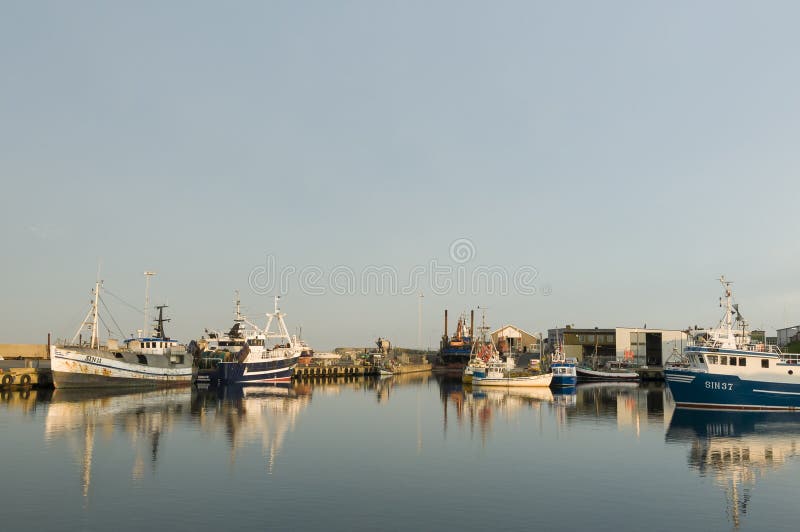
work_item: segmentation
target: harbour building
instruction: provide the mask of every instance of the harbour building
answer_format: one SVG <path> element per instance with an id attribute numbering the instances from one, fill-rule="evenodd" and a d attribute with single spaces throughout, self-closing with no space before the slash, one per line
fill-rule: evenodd
<path id="1" fill-rule="evenodd" d="M 786 346 L 794 341 L 800 340 L 800 324 L 795 326 L 781 329 L 777 329 L 777 345 L 782 348 L 786 347 Z"/>
<path id="2" fill-rule="evenodd" d="M 613 328 L 576 328 L 572 326 L 548 330 L 548 350 L 552 351 L 557 343 L 563 343 L 564 353 L 567 357 L 576 358 L 579 362 L 590 361 L 596 356 L 597 363 L 601 365 L 609 361 L 623 361 L 639 366 L 660 367 L 675 352 L 682 352 L 687 343 L 688 336 L 686 331 L 661 329 L 617 327 Z"/>
<path id="3" fill-rule="evenodd" d="M 492 342 L 503 352 L 509 352 L 517 354 L 532 353 L 539 353 L 539 338 L 534 334 L 528 332 L 518 327 L 509 324 L 501 327 L 491 333 Z"/>

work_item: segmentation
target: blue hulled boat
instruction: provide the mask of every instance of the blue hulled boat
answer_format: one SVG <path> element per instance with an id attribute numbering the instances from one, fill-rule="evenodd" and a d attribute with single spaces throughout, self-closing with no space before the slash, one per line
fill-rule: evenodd
<path id="1" fill-rule="evenodd" d="M 679 360 L 669 362 L 665 368 L 665 378 L 677 407 L 686 408 L 750 410 L 800 410 L 800 366 L 795 356 L 784 355 L 777 347 L 752 342 L 738 308 L 732 301 L 730 283 L 723 276 L 720 280 L 724 288 L 725 313 L 717 328 L 709 330 L 699 344 L 687 347 Z"/>
<path id="2" fill-rule="evenodd" d="M 242 335 L 244 341 L 240 349 L 218 363 L 216 367 L 216 374 L 211 378 L 219 384 L 273 383 L 291 381 L 298 359 L 307 346 L 293 336 L 290 335 L 284 321 L 284 314 L 278 309 L 278 300 L 276 296 L 274 313 L 267 314 L 268 319 L 265 329 L 260 329 L 239 314 L 237 304 L 237 317 L 245 326 Z M 270 332 L 273 322 L 277 327 L 277 332 Z"/>
<path id="3" fill-rule="evenodd" d="M 560 344 L 559 344 L 552 356 L 551 369 L 553 376 L 551 386 L 556 387 L 574 387 L 577 383 L 576 360 L 573 358 L 567 359 L 564 354 Z"/>
<path id="4" fill-rule="evenodd" d="M 463 313 L 458 320 L 456 330 L 452 337 L 448 336 L 447 310 L 445 310 L 445 325 L 444 334 L 441 341 L 439 354 L 436 367 L 463 372 L 470 360 L 473 346 L 474 318 L 474 311 L 471 312 L 470 323 L 468 327 L 466 317 Z"/>

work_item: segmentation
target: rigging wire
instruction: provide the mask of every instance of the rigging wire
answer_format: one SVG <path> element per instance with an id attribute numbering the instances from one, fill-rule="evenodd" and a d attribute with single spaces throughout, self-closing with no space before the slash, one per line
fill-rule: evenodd
<path id="1" fill-rule="evenodd" d="M 106 288 L 105 287 L 104 291 L 125 305 L 134 310 L 140 314 L 144 315 L 144 311 L 140 308 L 134 306 L 112 292 Z"/>
<path id="2" fill-rule="evenodd" d="M 97 316 L 99 320 L 103 326 L 107 331 L 107 335 L 110 339 L 111 335 L 111 330 L 100 315 Z M 99 344 L 99 334 L 97 335 L 98 341 L 98 346 Z"/>
<path id="3" fill-rule="evenodd" d="M 104 301 L 102 297 L 99 298 L 99 299 L 103 307 L 108 314 L 110 318 L 120 333 L 120 338 L 124 339 L 126 336 L 114 318 Z M 109 331 L 109 336 L 110 334 L 110 329 Z"/>

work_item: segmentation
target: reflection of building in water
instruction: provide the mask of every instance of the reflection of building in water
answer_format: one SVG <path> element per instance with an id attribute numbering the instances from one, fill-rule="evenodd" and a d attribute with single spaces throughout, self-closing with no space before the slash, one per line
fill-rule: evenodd
<path id="1" fill-rule="evenodd" d="M 227 436 L 230 446 L 230 462 L 234 463 L 239 450 L 254 442 L 260 442 L 267 461 L 266 465 L 268 472 L 272 472 L 276 459 L 282 448 L 287 434 L 294 430 L 299 413 L 308 405 L 311 399 L 311 388 L 306 385 L 279 384 L 277 385 L 265 385 L 229 386 L 205 390 L 198 390 L 192 402 L 192 414 L 198 421 L 202 430 L 208 432 L 223 431 Z"/>
<path id="2" fill-rule="evenodd" d="M 621 382 L 599 382 L 578 385 L 576 391 L 576 408 L 568 418 L 575 416 L 583 418 L 591 417 L 613 419 L 620 429 L 631 429 L 638 435 L 642 428 L 652 423 L 656 423 L 660 425 L 664 423 L 665 387 L 661 384 L 645 384 Z"/>
<path id="3" fill-rule="evenodd" d="M 690 468 L 698 471 L 701 476 L 712 475 L 716 483 L 726 494 L 726 515 L 733 525 L 738 528 L 751 502 L 751 490 L 768 472 L 780 468 L 789 459 L 797 456 L 800 442 L 800 419 L 793 413 L 745 412 L 714 412 L 677 409 L 672 418 L 666 437 L 667 443 L 690 443 L 688 460 Z"/>
<path id="4" fill-rule="evenodd" d="M 175 420 L 181 416 L 191 397 L 189 389 L 164 389 L 155 391 L 121 394 L 112 390 L 57 390 L 53 392 L 45 422 L 45 439 L 65 438 L 80 454 L 82 491 L 85 498 L 89 496 L 91 484 L 95 436 L 98 432 L 109 434 L 121 428 L 129 437 L 130 444 L 135 452 L 131 478 L 141 479 L 144 469 L 144 454 L 149 455 L 151 466 L 156 467 L 160 440 L 163 433 L 172 431 Z"/>

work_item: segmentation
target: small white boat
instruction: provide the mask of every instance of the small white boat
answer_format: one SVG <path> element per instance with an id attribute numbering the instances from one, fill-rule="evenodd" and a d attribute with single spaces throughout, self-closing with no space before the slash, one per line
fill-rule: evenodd
<path id="1" fill-rule="evenodd" d="M 599 369 L 595 369 L 588 367 L 577 367 L 575 370 L 579 382 L 604 381 L 637 382 L 640 378 L 639 374 L 616 363 L 612 362 Z"/>
<path id="2" fill-rule="evenodd" d="M 549 387 L 553 377 L 552 373 L 533 375 L 526 374 L 514 371 L 514 366 L 513 357 L 509 356 L 505 362 L 498 356 L 494 356 L 487 365 L 485 376 L 480 377 L 473 374 L 472 384 L 478 386 L 532 387 Z"/>

